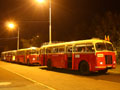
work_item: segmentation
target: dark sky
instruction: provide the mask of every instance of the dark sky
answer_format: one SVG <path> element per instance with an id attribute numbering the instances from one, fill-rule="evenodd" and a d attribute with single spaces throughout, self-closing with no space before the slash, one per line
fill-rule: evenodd
<path id="1" fill-rule="evenodd" d="M 88 30 L 88 28 L 93 18 L 97 15 L 103 15 L 107 12 L 110 11 L 114 13 L 120 13 L 120 1 L 118 0 L 52 0 L 52 40 L 55 41 L 68 41 L 82 39 L 87 39 L 95 36 L 92 35 L 90 36 L 85 35 L 84 31 L 90 33 Z M 10 40 L 12 39 L 6 40 L 1 39 L 3 38 L 12 37 L 16 37 L 17 35 L 17 30 L 11 32 L 6 29 L 4 25 L 4 23 L 8 20 L 13 20 L 17 22 L 20 28 L 20 37 L 22 38 L 29 39 L 37 35 L 39 35 L 41 39 L 42 42 L 46 42 L 50 39 L 48 39 L 48 34 L 49 26 L 48 28 L 49 22 L 48 23 L 49 17 L 48 9 L 49 11 L 48 1 L 46 4 L 42 5 L 39 5 L 32 2 L 35 0 L 0 0 L 0 44 L 0 48 L 1 48 L 11 43 L 13 43 L 12 46 L 15 46 L 16 44 L 16 40 Z M 14 48 L 15 47 L 11 48 L 14 49 Z"/>

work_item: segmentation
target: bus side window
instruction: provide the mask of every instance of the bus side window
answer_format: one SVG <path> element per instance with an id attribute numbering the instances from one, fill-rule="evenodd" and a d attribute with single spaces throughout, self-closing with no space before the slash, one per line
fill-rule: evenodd
<path id="1" fill-rule="evenodd" d="M 82 45 L 77 45 L 75 46 L 75 50 L 73 51 L 78 52 L 85 52 L 85 46 L 87 45 L 84 44 L 80 44 Z"/>
<path id="2" fill-rule="evenodd" d="M 52 52 L 54 53 L 58 53 L 58 48 L 54 47 L 53 46 Z"/>
<path id="3" fill-rule="evenodd" d="M 85 52 L 85 47 L 76 47 L 75 51 L 76 49 L 76 52 Z"/>
<path id="4" fill-rule="evenodd" d="M 72 52 L 72 46 L 67 46 L 67 50 L 68 54 L 70 52 Z"/>
<path id="5" fill-rule="evenodd" d="M 60 53 L 64 53 L 65 49 L 64 46 L 62 47 L 58 47 L 58 52 Z"/>
<path id="6" fill-rule="evenodd" d="M 47 48 L 46 51 L 46 53 L 52 53 L 52 48 Z"/>
<path id="7" fill-rule="evenodd" d="M 43 49 L 41 49 L 41 54 L 45 54 L 45 48 Z"/>
<path id="8" fill-rule="evenodd" d="M 86 50 L 86 52 L 94 52 L 95 50 L 94 51 L 94 47 L 91 43 L 91 45 L 87 45 Z"/>

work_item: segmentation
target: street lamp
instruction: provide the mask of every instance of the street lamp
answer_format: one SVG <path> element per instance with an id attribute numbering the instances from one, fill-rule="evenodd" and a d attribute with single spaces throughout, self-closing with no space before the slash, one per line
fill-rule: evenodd
<path id="1" fill-rule="evenodd" d="M 51 0 L 49 0 L 49 44 L 53 43 L 52 42 L 52 37 L 51 24 Z M 41 3 L 45 2 L 45 0 L 37 0 L 37 2 Z"/>
<path id="2" fill-rule="evenodd" d="M 45 0 L 37 0 L 37 2 L 42 3 L 44 3 Z"/>
<path id="3" fill-rule="evenodd" d="M 17 27 L 16 26 L 13 22 L 7 22 L 7 26 L 9 29 L 13 29 Z M 17 50 L 19 50 L 19 27 L 17 26 L 18 33 L 17 40 Z"/>

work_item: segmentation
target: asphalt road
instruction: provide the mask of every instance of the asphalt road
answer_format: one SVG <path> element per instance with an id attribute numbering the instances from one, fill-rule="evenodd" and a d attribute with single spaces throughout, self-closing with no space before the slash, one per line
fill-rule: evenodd
<path id="1" fill-rule="evenodd" d="M 94 73 L 88 76 L 81 76 L 79 73 L 79 72 L 67 70 L 62 69 L 58 69 L 48 70 L 47 67 L 39 66 L 28 66 L 11 63 L 0 61 L 0 90 L 27 90 L 25 89 L 32 90 L 120 90 L 120 66 L 116 66 L 118 67 L 114 70 L 110 70 L 107 74 L 103 75 L 97 74 L 99 73 Z"/>

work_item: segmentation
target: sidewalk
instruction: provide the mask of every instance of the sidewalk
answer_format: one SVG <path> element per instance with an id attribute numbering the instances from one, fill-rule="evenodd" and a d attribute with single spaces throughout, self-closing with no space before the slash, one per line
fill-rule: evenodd
<path id="1" fill-rule="evenodd" d="M 120 74 L 120 65 L 117 64 L 116 67 L 116 69 L 112 69 L 107 72 L 118 73 Z"/>

